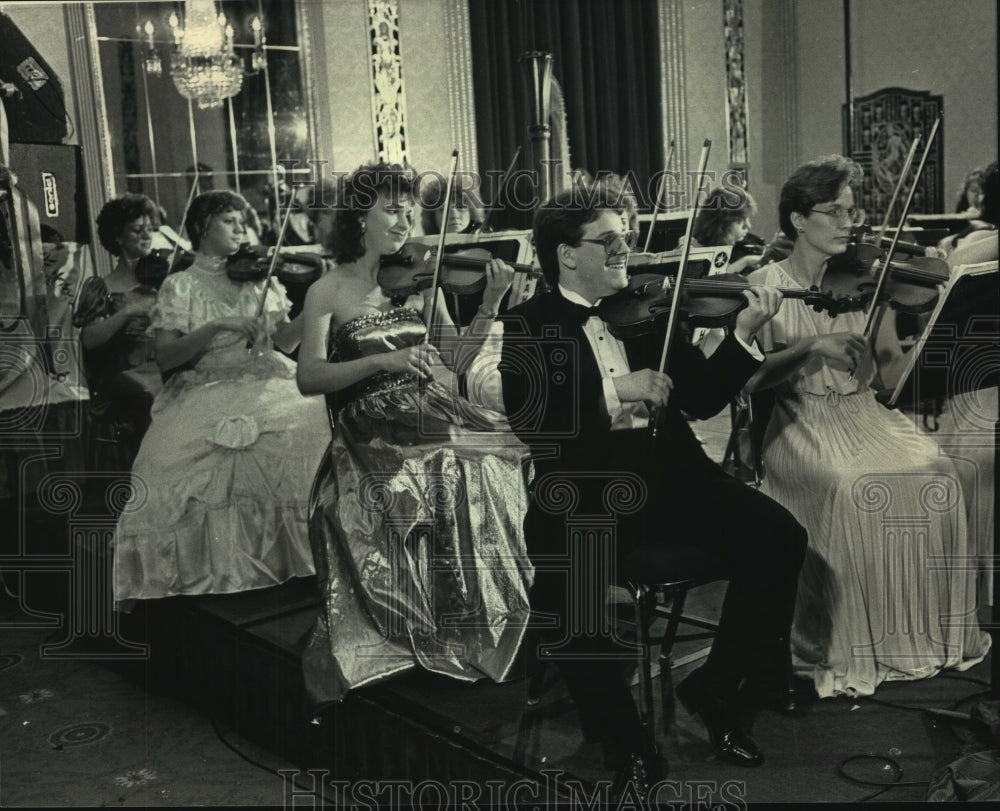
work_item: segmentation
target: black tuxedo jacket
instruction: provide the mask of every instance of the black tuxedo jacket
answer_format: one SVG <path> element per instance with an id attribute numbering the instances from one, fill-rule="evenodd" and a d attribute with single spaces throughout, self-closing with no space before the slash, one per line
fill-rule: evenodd
<path id="1" fill-rule="evenodd" d="M 684 414 L 703 419 L 714 415 L 727 405 L 761 364 L 729 334 L 709 359 L 684 339 L 673 343 L 667 371 L 674 385 L 655 445 L 648 429 L 612 431 L 604 403 L 601 373 L 575 306 L 556 290 L 533 298 L 503 314 L 504 332 L 500 369 L 506 413 L 512 429 L 531 449 L 537 481 L 547 474 L 561 475 L 586 491 L 593 476 L 583 475 L 589 472 L 604 475 L 618 471 L 632 472 L 647 479 L 680 477 L 687 482 L 717 474 L 720 468 L 705 455 Z M 631 371 L 659 367 L 663 331 L 624 342 Z M 594 489 L 582 495 L 583 503 L 602 496 Z M 530 514 L 538 509 L 533 500 L 525 530 L 539 518 Z"/>

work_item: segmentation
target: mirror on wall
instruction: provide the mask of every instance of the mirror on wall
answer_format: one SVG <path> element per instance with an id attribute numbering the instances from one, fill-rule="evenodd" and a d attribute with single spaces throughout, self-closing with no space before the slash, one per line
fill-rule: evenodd
<path id="1" fill-rule="evenodd" d="M 166 224 L 178 228 L 190 192 L 226 188 L 242 193 L 261 215 L 264 234 L 288 174 L 309 176 L 315 133 L 310 100 L 309 61 L 302 19 L 288 0 L 188 0 L 181 2 L 110 2 L 94 4 L 94 34 L 101 75 L 115 193 L 134 192 L 147 194 L 164 208 Z"/>

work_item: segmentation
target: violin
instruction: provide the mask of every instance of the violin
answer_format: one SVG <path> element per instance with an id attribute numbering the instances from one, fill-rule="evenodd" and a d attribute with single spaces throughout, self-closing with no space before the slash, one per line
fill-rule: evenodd
<path id="1" fill-rule="evenodd" d="M 136 278 L 140 285 L 156 290 L 157 291 L 168 274 L 186 269 L 193 263 L 194 256 L 192 252 L 182 251 L 177 253 L 172 266 L 170 262 L 171 257 L 174 252 L 170 249 L 154 249 L 148 254 L 138 259 L 133 269 Z"/>
<path id="2" fill-rule="evenodd" d="M 426 289 L 433 284 L 436 250 L 417 243 L 408 243 L 397 254 L 382 257 L 377 279 L 379 286 L 388 298 L 404 298 Z M 461 295 L 471 295 L 481 292 L 486 286 L 486 271 L 489 261 L 493 258 L 490 252 L 480 247 L 442 254 L 439 287 L 446 292 Z M 523 273 L 534 279 L 542 278 L 542 272 L 530 265 L 506 263 L 517 273 Z"/>
<path id="3" fill-rule="evenodd" d="M 888 266 L 888 274 L 877 303 L 887 303 L 898 312 L 913 314 L 925 313 L 934 307 L 938 299 L 940 285 L 946 283 L 950 274 L 950 268 L 944 260 L 931 257 L 914 257 L 908 261 L 892 260 Z M 854 309 L 867 309 L 874 296 L 879 281 L 872 272 L 872 259 L 866 262 L 856 254 L 851 260 L 834 263 L 832 258 L 823 276 L 822 287 L 833 299 L 840 301 L 854 300 Z"/>
<path id="4" fill-rule="evenodd" d="M 647 334 L 654 330 L 657 319 L 669 313 L 673 305 L 675 283 L 672 278 L 653 271 L 630 276 L 628 287 L 603 300 L 599 306 L 600 313 L 613 335 L 623 340 Z M 727 325 L 748 303 L 743 293 L 752 285 L 740 274 L 717 274 L 712 276 L 684 281 L 679 304 L 690 325 L 712 328 Z M 855 300 L 850 298 L 836 298 L 820 291 L 797 288 L 778 288 L 784 297 L 803 300 L 819 311 L 825 310 L 833 314 L 857 308 Z M 655 270 L 656 265 L 650 265 L 649 270 Z"/>
<path id="5" fill-rule="evenodd" d="M 235 282 L 260 282 L 267 277 L 271 261 L 271 249 L 267 246 L 242 243 L 238 251 L 227 258 L 226 269 L 228 277 Z M 283 282 L 292 281 L 311 283 L 322 276 L 324 265 L 323 258 L 317 254 L 294 252 L 278 252 L 279 264 L 274 271 Z M 282 270 L 286 263 L 291 267 Z"/>
<path id="6" fill-rule="evenodd" d="M 730 264 L 747 256 L 762 256 L 766 248 L 766 242 L 760 237 L 751 233 L 749 233 L 740 240 L 733 244 L 730 254 Z"/>

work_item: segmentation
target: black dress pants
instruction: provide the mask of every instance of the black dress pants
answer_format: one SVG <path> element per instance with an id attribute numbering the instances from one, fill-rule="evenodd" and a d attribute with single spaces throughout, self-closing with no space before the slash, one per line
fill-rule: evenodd
<path id="1" fill-rule="evenodd" d="M 716 464 L 693 473 L 662 474 L 647 480 L 649 496 L 644 510 L 621 518 L 616 534 L 615 567 L 610 565 L 606 584 L 589 579 L 601 602 L 609 584 L 626 580 L 654 584 L 677 576 L 669 567 L 676 555 L 663 544 L 680 544 L 691 547 L 694 564 L 701 557 L 707 567 L 729 579 L 717 634 L 702 675 L 720 689 L 734 691 L 745 676 L 765 681 L 780 678 L 789 659 L 789 637 L 800 570 L 806 550 L 807 534 L 790 513 L 773 500 L 724 473 Z M 549 658 L 556 663 L 580 714 L 585 739 L 604 740 L 628 752 L 643 745 L 636 707 L 624 677 L 624 668 L 635 653 L 607 634 L 587 632 L 574 614 L 581 602 L 573 597 L 574 583 L 565 573 L 539 567 L 532 591 L 533 609 L 558 617 L 559 627 L 547 635 L 553 645 Z M 529 549 L 567 549 L 565 542 L 552 536 L 568 531 L 565 525 L 529 513 L 524 526 Z"/>

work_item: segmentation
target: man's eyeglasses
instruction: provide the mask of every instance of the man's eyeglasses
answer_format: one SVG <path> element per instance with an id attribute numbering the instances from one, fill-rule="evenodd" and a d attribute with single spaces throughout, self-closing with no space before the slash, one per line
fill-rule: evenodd
<path id="1" fill-rule="evenodd" d="M 844 224 L 859 225 L 864 221 L 865 213 L 862 209 L 855 207 L 851 207 L 846 209 L 840 206 L 835 206 L 828 210 L 816 208 L 811 209 L 811 212 L 823 214 L 831 218 L 839 224 Z"/>
<path id="2" fill-rule="evenodd" d="M 638 236 L 637 232 L 631 230 L 622 234 L 609 234 L 599 239 L 595 238 L 589 239 L 582 239 L 578 240 L 583 243 L 600 244 L 604 246 L 606 256 L 610 256 L 633 250 L 637 243 Z"/>

